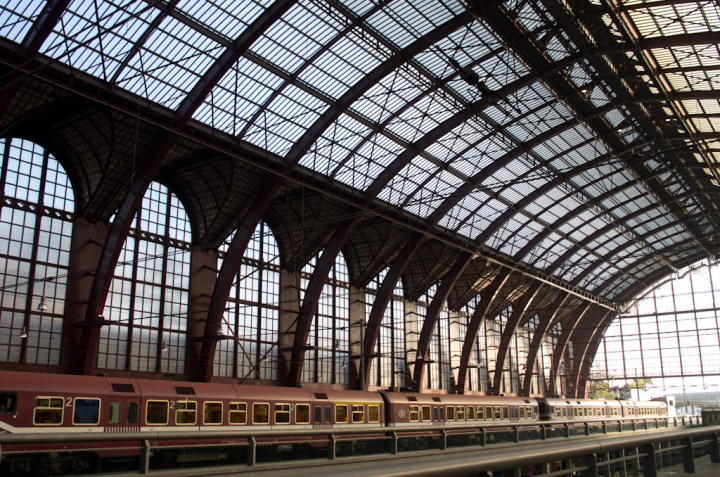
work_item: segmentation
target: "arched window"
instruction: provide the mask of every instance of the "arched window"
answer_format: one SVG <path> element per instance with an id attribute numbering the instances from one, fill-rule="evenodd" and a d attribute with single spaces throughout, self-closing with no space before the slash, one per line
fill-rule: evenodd
<path id="1" fill-rule="evenodd" d="M 308 382 L 336 384 L 347 384 L 349 377 L 348 363 L 349 359 L 348 343 L 349 329 L 349 290 L 347 266 L 343 254 L 339 253 L 331 270 L 320 297 L 317 309 L 308 338 L 303 369 L 303 381 Z M 304 293 L 321 252 L 303 268 L 301 275 L 301 299 L 304 299 Z"/>
<path id="2" fill-rule="evenodd" d="M 98 361 L 98 368 L 181 374 L 185 372 L 185 359 L 191 235 L 190 223 L 183 207 L 177 197 L 161 184 L 153 182 L 145 193 L 141 210 L 135 218 L 130 232 L 124 244 L 104 308 L 104 318 L 117 323 L 102 328 Z"/>
<path id="3" fill-rule="evenodd" d="M 375 355 L 371 361 L 370 384 L 381 387 L 404 387 L 406 383 L 405 328 L 405 305 L 403 294 L 402 282 L 398 280 L 391 299 L 385 308 L 381 324 L 379 337 L 374 350 Z M 376 276 L 367 286 L 366 301 L 366 322 L 368 321 L 377 293 L 389 269 L 385 269 Z"/>
<path id="4" fill-rule="evenodd" d="M 220 330 L 226 339 L 219 342 L 215 353 L 214 375 L 241 379 L 258 379 L 277 380 L 278 337 L 280 294 L 279 288 L 280 270 L 279 250 L 275 239 L 268 225 L 261 221 L 255 230 L 242 260 L 242 264 L 231 289 Z M 219 250 L 222 259 L 234 235 L 233 233 Z"/>
<path id="5" fill-rule="evenodd" d="M 67 276 L 69 271 L 74 199 L 72 188 L 64 169 L 48 151 L 36 144 L 22 139 L 0 139 L 0 152 L 2 156 L 2 171 L 0 179 L 4 193 L 0 218 L 0 273 L 3 278 L 0 323 L 0 361 L 55 365 L 59 364 L 66 296 Z"/>

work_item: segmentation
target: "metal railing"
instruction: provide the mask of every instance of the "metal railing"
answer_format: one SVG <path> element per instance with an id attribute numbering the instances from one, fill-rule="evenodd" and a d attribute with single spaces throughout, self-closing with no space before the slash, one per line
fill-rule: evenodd
<path id="1" fill-rule="evenodd" d="M 615 421 L 590 421 L 567 423 L 540 422 L 513 425 L 478 422 L 467 425 L 434 425 L 430 427 L 386 427 L 374 429 L 339 428 L 310 430 L 247 431 L 205 431 L 191 433 L 184 431 L 147 431 L 124 433 L 66 433 L 0 434 L 0 468 L 14 458 L 17 463 L 25 456 L 51 455 L 54 460 L 50 464 L 51 474 L 56 475 L 65 466 L 85 466 L 79 455 L 97 454 L 99 462 L 88 462 L 83 471 L 100 473 L 119 469 L 102 465 L 103 455 L 130 454 L 127 471 L 143 474 L 170 468 L 187 468 L 209 461 L 202 465 L 241 466 L 251 467 L 281 461 L 305 460 L 309 458 L 343 461 L 364 456 L 375 460 L 379 457 L 410 456 L 416 451 L 435 452 L 475 450 L 493 445 L 566 441 L 574 437 L 605 437 L 613 434 L 626 436 L 615 439 L 634 439 L 642 436 L 629 437 L 633 431 L 659 429 L 699 424 L 699 419 L 671 418 Z M 717 445 L 717 436 L 707 441 Z M 43 450 L 38 452 L 36 445 L 43 445 Z M 315 459 L 317 468 L 321 464 Z M 74 456 L 70 461 L 68 455 Z"/>

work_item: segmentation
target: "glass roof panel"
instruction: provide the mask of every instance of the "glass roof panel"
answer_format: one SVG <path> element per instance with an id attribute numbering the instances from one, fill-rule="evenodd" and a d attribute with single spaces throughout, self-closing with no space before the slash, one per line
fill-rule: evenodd
<path id="1" fill-rule="evenodd" d="M 464 181 L 455 175 L 447 171 L 441 170 L 438 174 L 420 187 L 414 194 L 404 207 L 404 209 L 410 212 L 426 218 L 448 197 L 461 185 Z"/>
<path id="2" fill-rule="evenodd" d="M 231 41 L 235 39 L 271 4 L 273 0 L 248 0 L 241 2 L 220 2 L 208 0 L 180 0 L 176 6 L 183 14 L 204 27 L 222 36 Z"/>
<path id="3" fill-rule="evenodd" d="M 419 37 L 423 36 L 440 24 L 444 23 L 465 10 L 461 2 L 454 2 L 448 7 L 443 2 L 427 1 L 396 0 L 381 11 L 369 18 L 367 23 L 397 46 L 403 48 Z"/>
<path id="4" fill-rule="evenodd" d="M 118 2 L 99 2 L 91 0 L 72 1 L 42 46 L 40 52 L 80 70 L 84 71 L 105 81 L 110 81 L 134 45 L 146 31 L 159 12 L 143 2 L 122 3 Z"/>
<path id="5" fill-rule="evenodd" d="M 223 51 L 224 47 L 171 17 L 166 17 L 159 26 L 150 36 L 138 53 L 130 61 L 127 68 L 120 73 L 118 85 L 149 100 L 169 108 L 176 108 L 202 75 L 216 60 Z"/>
<path id="6" fill-rule="evenodd" d="M 579 250 L 570 257 L 570 258 L 553 272 L 553 275 L 557 276 L 564 280 L 570 282 L 587 268 L 595 262 L 594 257 L 590 256 L 588 251 L 583 250 Z"/>
<path id="7" fill-rule="evenodd" d="M 465 223 L 457 232 L 463 235 L 475 239 L 481 233 L 486 230 L 493 221 L 506 210 L 506 206 L 500 202 L 494 199 L 491 199 L 483 203 L 482 207 L 477 210 L 476 213 L 470 215 Z"/>
<path id="8" fill-rule="evenodd" d="M 379 198 L 394 205 L 398 205 L 405 201 L 408 195 L 415 191 L 418 185 L 424 181 L 438 169 L 436 165 L 421 157 L 417 156 L 409 163 L 405 165 L 401 171 L 391 179 L 379 194 Z"/>
<path id="9" fill-rule="evenodd" d="M 381 124 L 388 120 L 392 115 L 409 103 L 420 98 L 424 93 L 432 88 L 432 82 L 423 76 L 416 70 L 405 63 L 370 88 L 364 95 L 353 103 L 351 109 L 374 123 Z"/>
<path id="10" fill-rule="evenodd" d="M 41 0 L 6 0 L 0 7 L 0 36 L 17 43 L 21 43 L 41 11 L 46 2 Z"/>
<path id="11" fill-rule="evenodd" d="M 312 123 L 327 109 L 328 105 L 315 97 L 293 85 L 289 85 L 273 101 L 248 131 L 245 139 L 249 142 L 266 149 L 283 157 Z"/>
<path id="12" fill-rule="evenodd" d="M 475 146 L 488 136 L 489 131 L 482 129 L 480 124 L 477 121 L 469 120 L 464 122 L 450 131 L 429 147 L 424 150 L 442 162 L 449 163 L 453 162 L 461 153 L 471 153 L 475 152 Z"/>
<path id="13" fill-rule="evenodd" d="M 422 137 L 429 131 L 436 128 L 439 124 L 455 113 L 460 105 L 451 100 L 444 91 L 435 91 L 430 94 L 423 96 L 418 102 L 408 108 L 397 117 L 389 122 L 386 128 L 389 132 L 410 143 L 413 143 Z"/>
<path id="14" fill-rule="evenodd" d="M 292 7 L 261 36 L 253 45 L 249 51 L 262 58 L 286 72 L 293 73 L 301 67 L 322 47 L 342 31 L 343 25 L 347 20 L 335 10 L 315 4 L 312 0 L 302 0 Z"/>
<path id="15" fill-rule="evenodd" d="M 553 232 L 543 239 L 527 256 L 523 257 L 523 261 L 542 270 L 552 265 L 569 250 L 575 246 L 573 243 L 563 238 L 558 234 Z"/>
<path id="16" fill-rule="evenodd" d="M 499 229 L 495 231 L 491 237 L 489 237 L 485 244 L 493 249 L 499 249 L 505 242 L 508 238 L 516 237 L 516 232 L 523 227 L 524 223 L 520 220 L 528 220 L 523 217 L 513 217 L 509 220 L 505 221 Z"/>
<path id="17" fill-rule="evenodd" d="M 456 230 L 474 211 L 480 207 L 480 205 L 488 200 L 489 196 L 483 192 L 478 190 L 474 190 L 469 194 L 465 196 L 439 221 L 439 225 L 447 228 L 451 230 Z M 473 238 L 477 234 L 471 229 L 467 229 L 463 235 Z"/>
<path id="18" fill-rule="evenodd" d="M 396 142 L 381 134 L 375 134 L 344 164 L 339 168 L 334 177 L 338 180 L 361 190 L 366 190 L 384 169 L 405 149 Z"/>
<path id="19" fill-rule="evenodd" d="M 253 116 L 265 103 L 274 91 L 283 84 L 283 79 L 245 58 L 240 58 L 236 64 L 228 71 L 194 114 L 194 119 L 215 127 L 235 136 L 239 135 L 248 125 Z"/>
<path id="20" fill-rule="evenodd" d="M 483 140 L 479 143 L 471 150 L 463 154 L 460 158 L 453 162 L 453 167 L 459 171 L 470 177 L 475 175 L 496 159 L 502 157 L 508 150 L 512 149 L 512 145 L 503 137 L 494 136 Z"/>
<path id="21" fill-rule="evenodd" d="M 328 176 L 332 175 L 333 171 L 344 161 L 361 142 L 363 138 L 372 134 L 372 130 L 368 127 L 347 115 L 343 115 L 323 132 L 322 136 L 311 148 L 300 162 L 301 165 Z"/>
<path id="22" fill-rule="evenodd" d="M 505 241 L 505 242 L 500 249 L 501 252 L 511 256 L 513 256 L 527 245 L 528 242 L 544 231 L 544 226 L 531 220 L 522 225 L 522 227 L 518 229 L 509 237 Z"/>

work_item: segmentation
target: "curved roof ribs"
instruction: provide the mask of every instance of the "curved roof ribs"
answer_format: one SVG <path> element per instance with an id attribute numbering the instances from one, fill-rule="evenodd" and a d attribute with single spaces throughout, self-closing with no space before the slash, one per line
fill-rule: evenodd
<path id="1" fill-rule="evenodd" d="M 530 396 L 533 373 L 536 366 L 537 357 L 541 344 L 545 341 L 548 330 L 552 328 L 562 315 L 564 305 L 568 302 L 572 295 L 565 293 L 560 293 L 555 299 L 540 319 L 532 339 L 525 364 L 525 372 L 521 395 Z M 547 389 L 537 391 L 546 395 Z"/>
<path id="2" fill-rule="evenodd" d="M 558 374 L 560 367 L 560 361 L 564 359 L 567 349 L 567 345 L 573 333 L 589 312 L 596 307 L 592 304 L 588 304 L 586 307 L 582 308 L 576 313 L 563 323 L 561 333 L 553 350 L 551 370 L 552 374 L 550 389 L 550 394 L 556 394 L 556 385 Z"/>
<path id="3" fill-rule="evenodd" d="M 573 368 L 570 376 L 568 380 L 568 387 L 573 390 L 573 395 L 577 398 L 585 398 L 586 385 L 589 375 L 597 350 L 606 330 L 612 322 L 616 315 L 608 311 L 604 313 L 597 323 L 592 323 L 590 329 L 586 328 L 576 339 L 573 339 Z"/>
<path id="4" fill-rule="evenodd" d="M 525 317 L 537 298 L 539 293 L 544 285 L 539 282 L 534 282 L 524 293 L 520 299 L 513 303 L 513 310 L 505 326 L 502 334 L 501 341 L 498 351 L 495 368 L 495 372 L 490 393 L 496 395 L 500 393 L 506 358 L 510 344 L 511 339 L 519 325 Z"/>
<path id="5" fill-rule="evenodd" d="M 442 279 L 440 284 L 427 311 L 419 337 L 418 341 L 415 366 L 413 372 L 413 382 L 417 392 L 422 391 L 425 366 L 429 350 L 430 341 L 441 310 L 443 305 L 452 291 L 459 277 L 475 256 L 470 252 L 464 250 L 459 256 L 453 266 Z"/>
<path id="6" fill-rule="evenodd" d="M 480 324 L 487 318 L 487 314 L 493 307 L 495 300 L 499 295 L 500 291 L 510 277 L 511 272 L 508 268 L 503 268 L 492 281 L 481 293 L 481 298 L 467 326 L 466 335 L 463 341 L 463 346 L 459 365 L 459 369 L 457 381 L 455 389 L 459 392 L 464 392 L 466 384 L 470 355 L 472 351 Z M 417 353 L 420 358 L 424 356 Z"/>
<path id="7" fill-rule="evenodd" d="M 513 52 L 530 70 L 540 77 L 540 73 L 550 60 L 534 45 L 525 32 L 521 31 L 515 23 L 508 18 L 507 13 L 503 7 L 488 7 L 482 4 L 482 8 L 473 10 L 473 14 L 481 16 L 506 43 L 514 45 Z M 593 120 L 587 116 L 589 105 L 586 99 L 570 93 L 575 91 L 575 87 L 571 84 L 561 75 L 543 75 L 544 84 L 558 96 L 565 98 L 565 104 L 571 108 L 574 116 L 583 123 L 597 136 L 605 139 L 604 142 L 610 151 L 617 153 L 618 148 L 623 147 L 619 136 L 615 136 L 609 125 L 600 120 Z M 705 246 L 683 220 L 679 219 L 672 207 L 666 204 L 663 194 L 659 193 L 650 184 L 646 183 L 642 176 L 636 169 L 634 164 L 626 161 L 626 169 L 639 179 L 646 189 L 651 194 L 660 202 L 666 205 L 666 209 L 688 232 L 695 240 L 698 245 L 708 253 Z"/>

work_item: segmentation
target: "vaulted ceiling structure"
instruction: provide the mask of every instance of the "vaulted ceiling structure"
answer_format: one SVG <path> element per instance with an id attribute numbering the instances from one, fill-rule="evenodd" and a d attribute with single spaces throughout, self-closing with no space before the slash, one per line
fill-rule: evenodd
<path id="1" fill-rule="evenodd" d="M 193 224 L 193 247 L 214 248 L 242 223 L 252 227 L 258 213 L 271 225 L 281 247 L 283 266 L 297 271 L 320 250 L 344 251 L 353 285 L 362 286 L 389 265 L 403 276 L 405 296 L 416 299 L 432 284 L 453 279 L 445 294 L 451 308 L 495 287 L 505 290 L 497 303 L 527 299 L 529 309 L 573 301 L 566 323 L 581 319 L 587 306 L 599 309 L 592 324 L 600 329 L 626 303 L 658 279 L 696 261 L 718 255 L 720 188 L 720 7 L 716 1 L 522 0 L 501 1 L 457 0 L 318 0 L 221 2 L 177 0 L 5 1 L 0 4 L 0 127 L 3 135 L 28 138 L 48 147 L 67 169 L 76 191 L 79 216 L 106 221 L 130 205 L 152 179 L 171 186 L 184 203 Z M 594 331 L 585 331 L 588 344 L 599 340 Z"/>

